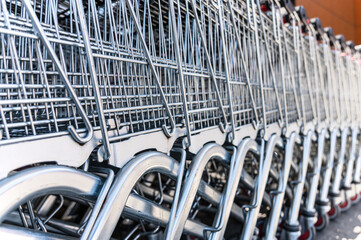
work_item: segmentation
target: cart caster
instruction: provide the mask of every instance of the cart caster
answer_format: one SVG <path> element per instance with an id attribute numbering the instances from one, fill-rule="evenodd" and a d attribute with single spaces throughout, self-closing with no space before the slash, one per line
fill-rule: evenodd
<path id="1" fill-rule="evenodd" d="M 346 199 L 345 201 L 340 203 L 339 205 L 341 212 L 347 211 L 351 206 L 351 201 L 350 199 Z"/>
<path id="2" fill-rule="evenodd" d="M 354 196 L 350 198 L 352 204 L 357 204 L 360 200 L 360 195 L 359 194 L 355 194 Z"/>
<path id="3" fill-rule="evenodd" d="M 329 218 L 329 220 L 333 220 L 337 218 L 340 214 L 340 209 L 339 205 L 333 205 L 330 210 L 327 214 Z"/>
<path id="4" fill-rule="evenodd" d="M 317 221 L 314 225 L 316 230 L 318 231 L 322 231 L 323 230 L 328 226 L 329 222 L 329 218 L 328 214 L 326 214 L 319 216 L 319 217 Z"/>
<path id="5" fill-rule="evenodd" d="M 314 226 L 308 229 L 302 234 L 300 234 L 302 235 L 298 237 L 298 240 L 312 240 L 316 239 L 316 229 Z"/>

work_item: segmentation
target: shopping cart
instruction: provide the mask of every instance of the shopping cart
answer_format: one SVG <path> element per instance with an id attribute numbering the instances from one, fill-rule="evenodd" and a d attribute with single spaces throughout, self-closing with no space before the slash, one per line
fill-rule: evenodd
<path id="1" fill-rule="evenodd" d="M 202 239 L 280 239 L 315 238 L 315 229 L 321 230 L 327 226 L 329 214 L 332 219 L 340 209 L 347 209 L 360 191 L 357 187 L 361 169 L 359 93 L 360 54 L 354 46 L 341 38 L 335 38 L 330 29 L 323 29 L 319 19 L 308 19 L 303 7 L 295 7 L 287 0 L 119 0 L 90 1 L 70 0 L 2 0 L 0 6 L 0 155 L 3 160 L 0 175 L 0 224 L 0 236 L 97 239 L 178 239 L 183 238 Z M 340 193 L 346 193 L 346 198 L 339 200 Z"/>

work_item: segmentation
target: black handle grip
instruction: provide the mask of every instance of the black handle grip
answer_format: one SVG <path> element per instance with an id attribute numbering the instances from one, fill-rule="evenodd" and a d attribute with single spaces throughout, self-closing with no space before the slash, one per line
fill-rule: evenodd
<path id="1" fill-rule="evenodd" d="M 296 12 L 298 15 L 300 19 L 303 23 L 305 25 L 307 25 L 309 23 L 309 19 L 307 15 L 306 9 L 302 6 L 296 6 L 295 8 Z"/>
<path id="2" fill-rule="evenodd" d="M 336 42 L 336 38 L 333 30 L 331 27 L 328 27 L 324 28 L 324 30 L 326 33 L 329 39 L 332 46 L 334 46 L 335 42 Z"/>
<path id="3" fill-rule="evenodd" d="M 345 50 L 347 46 L 346 43 L 346 41 L 344 35 L 340 34 L 341 35 L 336 35 L 336 40 L 338 41 L 342 48 L 342 50 Z"/>
<path id="4" fill-rule="evenodd" d="M 318 18 L 312 18 L 310 21 L 315 30 L 316 30 L 317 34 L 317 39 L 320 40 L 322 39 L 324 33 L 325 33 L 323 28 L 322 25 L 321 20 Z"/>
<path id="5" fill-rule="evenodd" d="M 293 13 L 295 11 L 295 7 L 291 0 L 278 0 L 281 6 L 285 8 L 289 13 Z"/>

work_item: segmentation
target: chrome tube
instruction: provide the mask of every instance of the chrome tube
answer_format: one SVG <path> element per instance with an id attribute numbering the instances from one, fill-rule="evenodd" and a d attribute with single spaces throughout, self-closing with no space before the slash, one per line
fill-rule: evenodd
<path id="1" fill-rule="evenodd" d="M 345 159 L 345 155 L 347 146 L 347 140 L 349 128 L 344 128 L 341 133 L 341 146 L 338 157 L 338 160 L 335 166 L 335 172 L 334 179 L 331 186 L 331 193 L 335 195 L 339 194 L 340 192 L 341 181 L 342 177 L 342 173 Z"/>
<path id="2" fill-rule="evenodd" d="M 330 136 L 330 149 L 328 155 L 326 168 L 322 173 L 322 177 L 323 179 L 319 195 L 319 201 L 326 203 L 328 202 L 328 194 L 331 182 L 330 183 L 331 179 L 334 163 L 336 152 L 336 148 L 337 136 L 339 131 L 338 128 L 334 128 L 331 133 Z M 326 214 L 326 211 L 322 213 Z"/>
<path id="3" fill-rule="evenodd" d="M 220 202 L 220 206 L 222 206 L 222 211 L 218 211 L 213 225 L 220 231 L 212 232 L 208 239 L 223 239 L 223 235 L 225 234 L 226 228 L 231 211 L 232 206 L 241 177 L 242 173 L 244 160 L 246 156 L 250 151 L 259 154 L 259 147 L 255 140 L 248 138 L 242 141 L 237 148 L 237 153 L 232 157 L 227 185 L 226 186 Z"/>
<path id="4" fill-rule="evenodd" d="M 267 221 L 265 237 L 264 240 L 275 240 L 276 232 L 278 228 L 280 215 L 282 210 L 284 197 L 287 187 L 289 176 L 290 169 L 293 158 L 294 150 L 296 141 L 299 136 L 294 131 L 287 140 L 285 147 L 285 155 L 283 165 L 279 178 L 277 191 L 273 200 L 271 212 Z"/>
<path id="5" fill-rule="evenodd" d="M 186 175 L 187 176 L 183 183 L 182 189 L 182 193 L 180 197 L 174 221 L 172 225 L 168 225 L 165 232 L 165 239 L 180 239 L 183 231 L 183 227 L 188 216 L 190 210 L 192 206 L 193 201 L 200 183 L 203 172 L 203 170 L 210 159 L 214 158 L 220 161 L 229 162 L 230 160 L 230 156 L 224 148 L 219 145 L 215 144 L 208 144 L 204 147 L 203 147 L 193 160 Z M 224 206 L 222 206 L 218 209 L 220 209 Z"/>
<path id="6" fill-rule="evenodd" d="M 295 183 L 294 184 L 293 197 L 289 212 L 287 219 L 287 223 L 290 225 L 295 226 L 299 224 L 298 220 L 300 207 L 301 207 L 301 201 L 306 178 L 308 165 L 310 157 L 310 153 L 312 140 L 312 136 L 315 134 L 310 129 L 304 137 L 303 142 L 303 152 L 302 159 L 300 162 L 299 167 L 298 178 L 297 178 Z"/>
<path id="7" fill-rule="evenodd" d="M 243 229 L 242 234 L 240 239 L 252 239 L 258 216 L 261 206 L 263 197 L 269 174 L 274 152 L 276 146 L 283 147 L 283 143 L 282 139 L 278 136 L 274 134 L 270 138 L 267 142 L 267 145 L 263 156 L 262 157 L 263 151 L 260 151 L 261 156 L 260 161 L 260 166 L 259 173 L 257 178 L 253 196 L 252 197 L 251 204 L 248 211 L 246 215 L 245 223 Z"/>

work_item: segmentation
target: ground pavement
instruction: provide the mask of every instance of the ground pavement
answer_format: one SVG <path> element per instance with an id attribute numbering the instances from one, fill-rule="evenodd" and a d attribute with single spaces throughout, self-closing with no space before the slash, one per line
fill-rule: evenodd
<path id="1" fill-rule="evenodd" d="M 353 239 L 357 240 L 361 240 L 361 201 L 355 205 L 351 206 L 351 207 L 348 211 L 341 213 L 341 215 L 333 221 L 331 221 L 328 227 L 323 231 L 317 233 L 316 240 L 349 240 Z"/>

